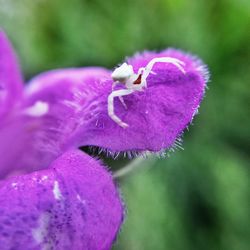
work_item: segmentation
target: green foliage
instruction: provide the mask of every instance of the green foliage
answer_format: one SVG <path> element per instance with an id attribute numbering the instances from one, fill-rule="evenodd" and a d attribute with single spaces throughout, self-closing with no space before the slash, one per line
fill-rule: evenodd
<path id="1" fill-rule="evenodd" d="M 152 167 L 140 171 L 121 181 L 121 187 L 128 210 L 126 222 L 114 249 L 145 250 L 149 249 L 200 250 L 220 249 L 227 250 L 245 250 L 250 246 L 249 213 L 249 131 L 250 123 L 249 110 L 250 90 L 249 86 L 250 74 L 250 45 L 250 2 L 246 0 L 196 0 L 192 1 L 178 0 L 114 0 L 110 1 L 96 0 L 89 1 L 73 0 L 25 0 L 21 1 L 9 0 L 0 0 L 0 25 L 4 27 L 16 46 L 27 78 L 37 73 L 51 68 L 77 66 L 101 65 L 107 67 L 113 67 L 126 56 L 145 49 L 161 49 L 171 46 L 189 51 L 202 57 L 209 66 L 212 75 L 206 97 L 200 109 L 200 114 L 194 121 L 194 125 L 184 137 L 184 151 L 178 151 L 169 158 L 160 160 Z"/>

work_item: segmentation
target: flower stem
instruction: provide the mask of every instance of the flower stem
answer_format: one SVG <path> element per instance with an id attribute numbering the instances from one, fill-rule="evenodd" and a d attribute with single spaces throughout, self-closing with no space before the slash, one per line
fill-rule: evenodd
<path id="1" fill-rule="evenodd" d="M 123 178 L 123 177 L 128 175 L 132 172 L 140 167 L 145 167 L 153 164 L 157 159 L 153 154 L 149 153 L 147 153 L 146 156 L 140 156 L 133 160 L 129 163 L 120 169 L 114 172 L 113 177 L 114 179 L 118 179 Z"/>

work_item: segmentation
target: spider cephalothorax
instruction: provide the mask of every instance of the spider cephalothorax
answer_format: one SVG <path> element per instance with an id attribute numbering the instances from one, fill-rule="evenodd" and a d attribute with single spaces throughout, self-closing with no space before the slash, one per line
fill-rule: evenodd
<path id="1" fill-rule="evenodd" d="M 133 69 L 132 65 L 128 65 L 127 63 L 123 63 L 122 65 L 115 69 L 111 75 L 112 79 L 114 80 L 111 94 L 108 97 L 108 113 L 111 119 L 115 121 L 118 125 L 124 128 L 128 127 L 128 124 L 123 122 L 119 117 L 115 115 L 114 110 L 114 97 L 118 97 L 124 106 L 127 107 L 122 97 L 130 94 L 136 91 L 143 91 L 143 89 L 147 87 L 147 82 L 146 80 L 149 74 L 156 74 L 152 70 L 153 66 L 157 63 L 170 63 L 177 67 L 185 75 L 185 71 L 183 67 L 185 63 L 175 58 L 169 57 L 158 57 L 160 58 L 155 58 L 150 61 L 145 67 L 140 68 L 136 74 Z M 119 82 L 125 85 L 126 89 L 114 90 L 114 88 Z"/>

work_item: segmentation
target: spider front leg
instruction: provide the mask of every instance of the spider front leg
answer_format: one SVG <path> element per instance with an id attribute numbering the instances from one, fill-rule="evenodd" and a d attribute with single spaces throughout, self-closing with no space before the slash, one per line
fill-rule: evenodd
<path id="1" fill-rule="evenodd" d="M 186 74 L 186 72 L 183 67 L 185 64 L 184 62 L 176 58 L 168 57 L 160 57 L 158 58 L 154 58 L 149 62 L 145 68 L 145 69 L 142 75 L 142 82 L 146 82 L 146 80 L 148 76 L 152 71 L 153 68 L 156 63 L 168 63 L 172 64 L 178 68 L 183 74 Z"/>
<path id="2" fill-rule="evenodd" d="M 144 75 L 147 74 L 147 76 L 150 74 L 152 74 L 156 75 L 156 73 L 151 70 L 148 74 L 147 73 L 147 68 L 142 67 L 140 68 L 139 69 L 137 74 L 138 78 L 141 74 L 141 81 L 140 86 L 142 91 L 143 88 L 147 88 L 147 84 L 146 79 L 147 77 L 145 77 L 143 78 Z"/>
<path id="3" fill-rule="evenodd" d="M 136 77 L 137 78 L 134 82 L 133 84 L 134 84 L 138 85 L 139 89 L 136 90 L 140 91 L 144 91 L 142 90 L 147 87 L 147 83 L 148 82 L 144 81 L 141 80 L 144 73 L 145 73 L 145 69 L 146 68 L 143 67 L 139 68 L 139 69 L 136 75 Z"/>
<path id="4" fill-rule="evenodd" d="M 124 89 L 120 90 L 117 90 L 112 92 L 108 97 L 108 113 L 111 119 L 117 123 L 120 126 L 124 128 L 127 128 L 128 126 L 128 124 L 124 123 L 116 114 L 115 116 L 114 107 L 114 98 L 117 97 L 121 98 L 120 97 L 128 95 L 134 92 L 136 90 L 130 89 Z"/>
<path id="5" fill-rule="evenodd" d="M 119 96 L 119 99 L 122 104 L 125 108 L 126 110 L 127 108 L 127 106 L 124 101 L 122 97 L 123 96 Z M 114 91 L 114 90 L 116 86 L 116 85 L 120 83 L 119 81 L 114 81 L 112 85 L 112 91 Z"/>
<path id="6" fill-rule="evenodd" d="M 139 69 L 137 75 L 144 74 L 144 73 L 146 69 L 147 68 L 142 67 L 140 68 Z M 149 73 L 150 74 L 156 75 L 156 73 L 151 70 Z"/>

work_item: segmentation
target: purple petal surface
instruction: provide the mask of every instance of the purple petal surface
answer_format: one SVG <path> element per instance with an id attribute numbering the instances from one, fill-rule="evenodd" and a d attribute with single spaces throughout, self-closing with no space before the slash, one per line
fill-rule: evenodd
<path id="1" fill-rule="evenodd" d="M 147 80 L 148 86 L 143 92 L 136 92 L 123 98 L 128 108 L 126 110 L 119 100 L 115 100 L 115 113 L 130 126 L 125 129 L 116 124 L 108 115 L 107 110 L 107 99 L 112 90 L 112 80 L 110 76 L 111 72 L 100 68 L 80 69 L 71 69 L 52 71 L 41 75 L 35 78 L 30 84 L 27 91 L 27 102 L 30 105 L 38 100 L 47 101 L 50 105 L 51 110 L 50 115 L 51 119 L 56 119 L 58 122 L 57 126 L 69 126 L 67 134 L 74 135 L 65 139 L 65 145 L 78 146 L 89 145 L 98 146 L 114 152 L 127 151 L 143 151 L 147 150 L 154 151 L 170 148 L 188 124 L 192 121 L 193 117 L 196 113 L 203 96 L 208 78 L 207 69 L 200 60 L 194 57 L 177 50 L 169 49 L 159 53 L 147 52 L 139 54 L 132 58 L 128 59 L 128 63 L 131 64 L 136 72 L 141 67 L 145 67 L 150 60 L 157 57 L 174 57 L 184 62 L 185 75 L 173 65 L 164 63 L 156 63 L 153 69 L 156 75 L 150 74 Z"/>
<path id="2" fill-rule="evenodd" d="M 56 85 L 51 88 L 50 83 L 51 79 L 54 83 L 55 79 L 50 76 L 47 80 L 45 75 L 45 81 L 41 87 L 39 94 L 22 103 L 22 106 L 16 108 L 7 116 L 2 119 L 0 125 L 0 180 L 8 176 L 31 172 L 37 170 L 46 168 L 51 162 L 67 150 L 74 148 L 76 143 L 72 144 L 68 143 L 69 139 L 76 128 L 81 123 L 82 119 L 78 114 L 76 109 L 75 94 L 77 89 L 75 85 L 80 87 L 82 93 L 85 91 L 82 85 L 78 83 L 77 75 L 73 69 L 74 84 L 72 85 L 72 81 L 65 81 L 64 84 Z M 30 107 L 34 106 L 37 101 L 42 101 L 49 104 L 48 112 L 41 116 L 32 116 L 25 113 Z M 90 83 L 99 77 L 103 78 L 109 75 L 109 71 L 102 69 L 86 69 L 83 74 L 85 78 L 90 80 Z M 94 72 L 99 74 L 92 74 Z"/>
<path id="3" fill-rule="evenodd" d="M 73 150 L 66 153 L 51 164 L 50 169 L 34 172 L 31 174 L 14 177 L 4 181 L 0 182 L 0 242 L 1 250 L 6 250 L 13 249 L 17 250 L 44 249 L 54 249 L 61 250 L 66 249 L 77 250 L 81 249 L 92 250 L 106 250 L 110 249 L 118 231 L 123 219 L 123 209 L 120 198 L 113 183 L 112 178 L 100 163 L 89 156 L 77 150 Z"/>
<path id="4" fill-rule="evenodd" d="M 0 28 L 0 117 L 10 109 L 17 101 L 22 95 L 22 91 L 23 85 L 22 79 L 19 67 L 16 56 L 9 41 L 4 32 Z"/>
<path id="5" fill-rule="evenodd" d="M 25 114 L 23 109 L 19 108 L 14 110 L 13 114 L 10 114 L 2 119 L 0 125 L 0 179 L 3 179 L 9 176 L 26 173 L 45 168 L 64 151 L 59 148 L 59 143 L 54 143 L 57 137 L 56 133 L 53 134 L 47 127 L 46 120 L 42 117 L 32 117 Z"/>

